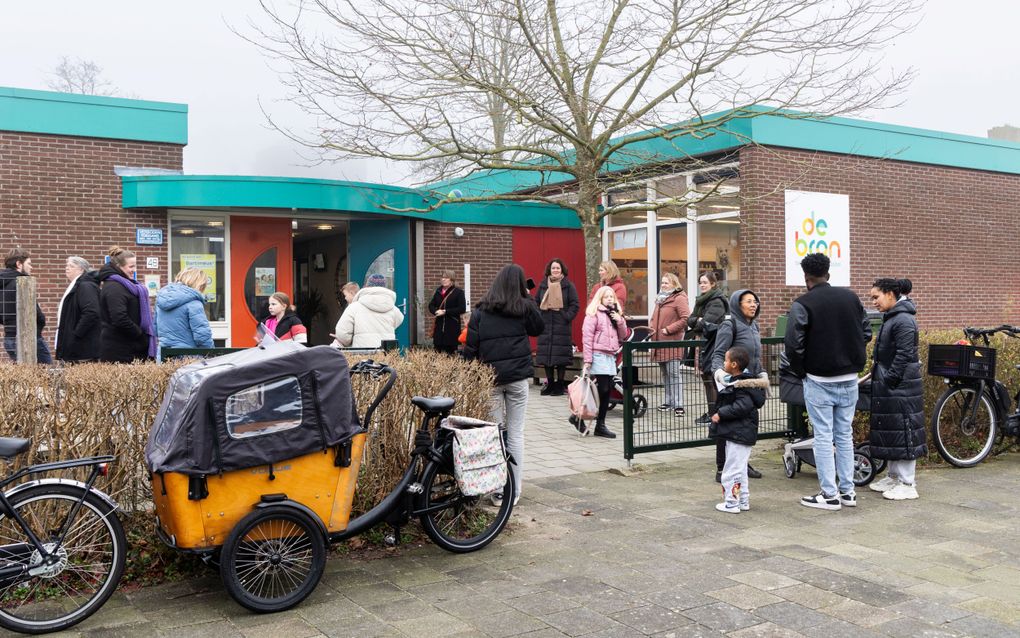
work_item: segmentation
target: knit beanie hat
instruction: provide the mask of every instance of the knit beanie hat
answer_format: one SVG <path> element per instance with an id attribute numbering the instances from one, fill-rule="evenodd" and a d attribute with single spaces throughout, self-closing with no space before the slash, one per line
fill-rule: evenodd
<path id="1" fill-rule="evenodd" d="M 378 286 L 379 287 L 386 287 L 386 278 L 381 274 L 377 273 L 373 273 L 367 278 L 366 283 L 366 287 Z"/>

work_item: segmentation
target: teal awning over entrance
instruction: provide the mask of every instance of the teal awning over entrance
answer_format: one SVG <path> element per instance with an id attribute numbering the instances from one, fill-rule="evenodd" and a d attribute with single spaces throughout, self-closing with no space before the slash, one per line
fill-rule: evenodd
<path id="1" fill-rule="evenodd" d="M 364 215 L 400 216 L 447 223 L 563 228 L 581 228 L 574 212 L 553 205 L 535 202 L 479 202 L 447 204 L 432 212 L 418 212 L 412 209 L 424 209 L 438 200 L 426 192 L 404 187 L 365 183 L 305 178 L 197 175 L 144 175 L 122 177 L 122 205 L 125 209 L 140 208 L 243 209 L 263 209 L 294 214 L 312 211 Z"/>

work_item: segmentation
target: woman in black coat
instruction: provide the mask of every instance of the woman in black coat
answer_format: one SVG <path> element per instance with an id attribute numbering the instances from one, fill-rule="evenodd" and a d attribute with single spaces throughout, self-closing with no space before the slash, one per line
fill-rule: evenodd
<path id="1" fill-rule="evenodd" d="M 554 258 L 545 267 L 545 277 L 538 288 L 536 296 L 545 326 L 537 340 L 536 363 L 545 368 L 547 383 L 541 394 L 559 396 L 565 394 L 565 377 L 566 369 L 573 359 L 572 323 L 581 308 L 576 288 L 567 277 L 567 267 L 560 259 Z"/>
<path id="2" fill-rule="evenodd" d="M 487 292 L 470 316 L 463 355 L 467 360 L 475 359 L 492 367 L 495 373 L 495 386 L 492 391 L 492 410 L 489 419 L 505 424 L 507 449 L 512 454 L 515 492 L 514 504 L 520 496 L 524 458 L 524 439 L 525 415 L 529 393 L 528 385 L 533 372 L 530 342 L 529 337 L 538 335 L 544 330 L 543 320 L 536 305 L 526 289 L 523 270 L 516 263 L 502 267 Z M 494 505 L 501 505 L 504 494 L 498 493 L 491 496 Z"/>
<path id="3" fill-rule="evenodd" d="M 433 332 L 433 341 L 436 351 L 454 355 L 459 345 L 458 339 L 461 332 L 461 317 L 466 311 L 466 299 L 463 291 L 455 286 L 455 273 L 451 270 L 446 270 L 442 273 L 441 286 L 437 288 L 428 306 L 429 310 L 435 317 Z"/>
<path id="4" fill-rule="evenodd" d="M 715 331 L 729 311 L 729 305 L 723 291 L 718 288 L 718 281 L 714 272 L 706 271 L 699 276 L 699 293 L 695 301 L 695 305 L 687 319 L 688 329 L 683 338 L 687 340 L 699 340 L 707 338 L 707 327 Z M 699 358 L 707 404 L 707 411 L 695 420 L 699 424 L 707 424 L 715 410 L 717 391 L 713 376 L 710 348 L 701 348 Z M 689 359 L 694 359 L 692 354 Z"/>
<path id="5" fill-rule="evenodd" d="M 89 262 L 80 256 L 72 256 L 67 258 L 65 265 L 65 275 L 69 281 L 69 285 L 58 306 L 55 354 L 57 359 L 65 362 L 98 361 L 100 356 L 100 293 L 98 273 L 92 271 Z"/>
<path id="6" fill-rule="evenodd" d="M 916 310 L 912 301 L 905 296 L 912 287 L 909 280 L 879 279 L 873 285 L 871 296 L 875 308 L 883 312 L 883 322 L 874 348 L 872 372 L 870 444 L 872 458 L 888 460 L 888 477 L 868 485 L 871 489 L 882 492 L 886 500 L 918 499 L 915 481 L 916 458 L 927 454 L 925 421 L 923 411 L 923 393 L 921 369 L 918 354 L 918 329 L 915 318 Z"/>
<path id="7" fill-rule="evenodd" d="M 100 344 L 100 361 L 114 363 L 129 363 L 138 359 L 151 359 L 155 357 L 157 339 L 146 287 L 134 281 L 136 258 L 134 253 L 114 246 L 109 252 L 110 261 L 99 270 L 98 278 L 101 283 L 100 300 L 101 333 Z"/>

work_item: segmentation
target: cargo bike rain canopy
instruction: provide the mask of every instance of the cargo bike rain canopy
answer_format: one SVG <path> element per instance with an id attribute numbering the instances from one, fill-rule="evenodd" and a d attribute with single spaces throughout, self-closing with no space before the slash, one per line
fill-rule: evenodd
<path id="1" fill-rule="evenodd" d="M 276 463 L 341 444 L 362 431 L 355 408 L 348 365 L 342 353 L 327 346 L 309 347 L 289 341 L 283 341 L 186 365 L 174 373 L 146 445 L 145 455 L 148 469 L 155 473 L 177 472 L 189 475 L 208 475 Z"/>

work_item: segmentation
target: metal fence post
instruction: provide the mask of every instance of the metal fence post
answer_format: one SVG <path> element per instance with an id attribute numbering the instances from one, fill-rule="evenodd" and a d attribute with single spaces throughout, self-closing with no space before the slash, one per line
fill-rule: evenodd
<path id="1" fill-rule="evenodd" d="M 633 391 L 632 356 L 634 344 L 626 341 L 623 345 L 623 368 L 622 372 L 624 388 L 623 415 L 623 421 L 624 455 L 630 468 L 634 455 L 633 432 Z"/>
<path id="2" fill-rule="evenodd" d="M 16 325 L 17 329 L 16 348 L 17 361 L 20 363 L 37 364 L 37 330 L 36 313 L 37 281 L 32 277 L 28 276 L 16 277 Z"/>

